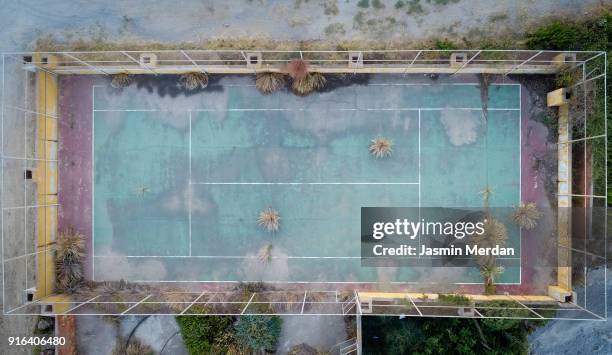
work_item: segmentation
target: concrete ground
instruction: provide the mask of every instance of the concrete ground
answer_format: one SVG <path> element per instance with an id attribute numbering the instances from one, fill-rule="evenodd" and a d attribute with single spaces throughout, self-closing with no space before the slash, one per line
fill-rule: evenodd
<path id="1" fill-rule="evenodd" d="M 154 316 L 146 317 L 127 316 L 117 320 L 95 316 L 77 316 L 77 329 L 78 349 L 80 354 L 97 355 L 111 355 L 119 336 L 126 340 L 134 330 L 132 337 L 137 339 L 142 343 L 151 346 L 156 354 L 186 355 L 187 352 L 183 344 L 178 325 L 173 316 Z"/>
<path id="2" fill-rule="evenodd" d="M 22 337 L 31 336 L 36 324 L 37 316 L 12 316 L 0 315 L 0 354 L 6 355 L 19 354 L 29 354 L 33 348 L 29 346 L 10 346 L 8 342 L 8 337 Z"/>
<path id="3" fill-rule="evenodd" d="M 213 38 L 259 37 L 283 40 L 329 39 L 374 40 L 406 39 L 419 42 L 431 36 L 456 38 L 521 34 L 549 15 L 579 17 L 595 5 L 602 4 L 601 0 L 392 0 L 375 1 L 339 0 L 291 0 L 283 1 L 261 0 L 191 0 L 178 3 L 158 0 L 119 2 L 76 0 L 43 0 L 36 3 L 0 0 L 0 17 L 4 30 L 0 35 L 0 51 L 29 49 L 34 39 L 40 36 L 52 35 L 72 39 L 87 37 L 104 38 L 113 40 L 130 39 L 153 41 L 194 41 Z"/>
<path id="4" fill-rule="evenodd" d="M 291 347 L 304 343 L 320 351 L 327 351 L 337 344 L 345 340 L 347 336 L 344 319 L 340 316 L 283 316 L 283 325 L 277 353 L 280 354 L 285 354 L 289 351 Z"/>

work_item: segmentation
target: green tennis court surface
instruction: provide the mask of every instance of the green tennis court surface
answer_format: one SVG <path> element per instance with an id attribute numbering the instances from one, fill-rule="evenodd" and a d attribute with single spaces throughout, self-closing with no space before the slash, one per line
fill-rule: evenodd
<path id="1" fill-rule="evenodd" d="M 286 92 L 262 96 L 247 77 L 224 78 L 201 93 L 188 96 L 160 95 L 160 91 L 129 88 L 117 93 L 104 85 L 93 88 L 94 104 L 94 275 L 97 280 L 125 278 L 134 281 L 171 281 L 375 282 L 381 279 L 381 271 L 393 282 L 415 283 L 431 275 L 431 270 L 405 267 L 384 271 L 360 266 L 360 207 L 482 207 L 482 192 L 488 185 L 493 190 L 490 206 L 509 207 L 520 202 L 520 85 L 489 85 L 486 116 L 482 111 L 481 90 L 477 84 L 412 84 L 403 76 L 372 77 L 368 85 L 350 85 L 300 98 Z M 378 134 L 393 140 L 393 153 L 388 159 L 375 160 L 368 152 L 368 144 Z M 282 222 L 279 232 L 267 233 L 256 222 L 260 211 L 270 206 L 278 211 Z M 477 268 L 448 271 L 458 283 L 474 283 L 482 280 Z M 499 283 L 520 283 L 519 268 L 506 270 L 499 278 Z M 507 222 L 509 239 L 506 245 L 520 250 L 519 230 Z M 260 260 L 257 253 L 271 244 L 272 257 L 267 264 Z"/>

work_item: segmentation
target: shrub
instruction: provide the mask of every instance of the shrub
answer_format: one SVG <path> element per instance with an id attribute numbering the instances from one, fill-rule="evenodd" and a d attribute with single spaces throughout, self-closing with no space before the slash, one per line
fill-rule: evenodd
<path id="1" fill-rule="evenodd" d="M 357 6 L 363 8 L 369 8 L 370 5 L 369 0 L 360 0 L 357 2 Z"/>
<path id="2" fill-rule="evenodd" d="M 501 317 L 518 318 L 516 319 L 490 318 L 484 318 L 480 320 L 484 325 L 492 330 L 497 331 L 507 330 L 515 327 L 521 323 L 523 318 L 537 317 L 528 310 L 529 309 L 522 308 L 519 304 L 507 301 L 492 301 L 490 302 L 482 303 L 481 306 L 486 307 L 492 307 L 490 308 L 484 308 L 478 309 L 484 317 Z"/>
<path id="3" fill-rule="evenodd" d="M 373 8 L 378 9 L 382 9 L 386 7 L 384 3 L 380 0 L 372 0 L 372 4 Z"/>
<path id="4" fill-rule="evenodd" d="M 285 69 L 289 75 L 293 80 L 302 80 L 307 76 L 308 72 L 309 64 L 305 60 L 296 58 L 291 60 L 285 67 Z"/>
<path id="5" fill-rule="evenodd" d="M 561 50 L 574 49 L 577 47 L 577 41 L 580 35 L 580 30 L 576 25 L 569 23 L 559 21 L 555 21 L 547 26 L 541 28 L 532 33 L 528 34 L 526 43 L 527 47 L 535 49 Z"/>
<path id="6" fill-rule="evenodd" d="M 71 229 L 66 232 L 61 233 L 56 245 L 56 281 L 58 289 L 63 292 L 74 292 L 83 279 L 82 260 L 84 253 L 84 240 L 81 234 Z"/>
<path id="7" fill-rule="evenodd" d="M 448 51 L 451 50 L 455 50 L 459 47 L 449 40 L 445 38 L 444 40 L 437 39 L 434 44 L 435 49 Z"/>
<path id="8" fill-rule="evenodd" d="M 438 297 L 438 301 L 442 303 L 454 305 L 467 306 L 471 304 L 471 300 L 467 297 L 462 295 L 456 294 L 439 294 Z"/>
<path id="9" fill-rule="evenodd" d="M 281 73 L 271 72 L 263 72 L 257 74 L 255 84 L 256 88 L 263 94 L 269 94 L 273 92 L 277 91 L 281 89 L 285 86 L 285 75 Z"/>
<path id="10" fill-rule="evenodd" d="M 186 316 L 182 315 L 176 317 L 186 347 L 189 353 L 195 355 L 212 353 L 214 349 L 223 349 L 226 351 L 230 348 L 233 342 L 232 326 L 234 319 L 230 316 L 210 316 L 192 315 Z"/>
<path id="11" fill-rule="evenodd" d="M 235 325 L 235 335 L 238 341 L 243 347 L 248 348 L 256 352 L 270 351 L 271 352 L 275 351 L 281 332 L 282 321 L 280 317 L 276 316 L 241 316 Z"/>
<path id="12" fill-rule="evenodd" d="M 192 72 L 190 73 L 182 74 L 179 78 L 179 82 L 182 87 L 190 91 L 199 88 L 206 88 L 208 84 L 208 74 L 201 72 Z"/>

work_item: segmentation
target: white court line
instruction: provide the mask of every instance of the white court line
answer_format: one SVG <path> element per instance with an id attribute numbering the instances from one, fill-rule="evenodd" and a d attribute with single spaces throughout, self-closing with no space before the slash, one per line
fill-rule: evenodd
<path id="1" fill-rule="evenodd" d="M 191 182 L 192 185 L 420 185 L 420 182 Z"/>
<path id="2" fill-rule="evenodd" d="M 318 112 L 341 112 L 346 111 L 350 112 L 363 111 L 416 111 L 422 110 L 427 111 L 458 110 L 471 111 L 483 111 L 482 107 L 470 108 L 472 107 L 438 107 L 432 108 L 420 107 L 418 108 L 349 108 L 327 109 L 293 108 L 241 108 L 219 109 L 208 109 L 198 108 L 174 110 L 156 109 L 96 109 L 95 112 L 183 112 L 187 111 L 196 112 L 226 112 L 275 111 Z M 487 108 L 488 111 L 517 111 L 521 108 Z"/>
<path id="3" fill-rule="evenodd" d="M 176 255 L 98 255 L 93 258 L 105 258 L 109 259 L 118 258 L 127 258 L 144 259 L 148 258 L 157 259 L 155 258 L 164 259 L 174 259 L 179 258 L 188 259 L 190 258 L 199 259 L 259 259 L 259 257 L 255 255 Z M 271 256 L 270 259 L 366 259 L 366 257 L 358 256 Z M 497 260 L 520 260 L 520 257 L 498 257 Z M 442 257 L 434 258 L 433 257 L 427 260 L 432 260 L 443 259 Z M 461 258 L 455 258 L 460 259 L 472 260 L 472 258 L 466 257 Z M 406 259 L 416 260 L 416 257 L 407 257 Z M 376 259 L 376 257 L 370 257 L 368 258 Z"/>
<path id="4" fill-rule="evenodd" d="M 519 200 L 519 205 L 522 201 L 522 132 L 522 86 L 519 84 L 519 130 L 519 190 L 518 194 Z M 522 228 L 519 228 L 519 258 L 523 257 L 522 256 Z M 519 264 L 519 284 L 522 284 L 522 258 Z"/>
<path id="5" fill-rule="evenodd" d="M 92 237 L 91 239 L 92 257 L 95 257 L 95 213 L 94 215 L 95 207 L 95 167 L 96 169 L 95 160 L 95 111 L 95 90 L 96 86 L 94 85 L 92 88 L 92 118 L 91 141 L 91 199 L 92 203 L 91 208 L 91 233 Z M 91 274 L 92 281 L 95 281 L 95 263 L 92 259 L 92 276 Z"/>
<path id="6" fill-rule="evenodd" d="M 188 163 L 188 167 L 189 171 L 188 172 L 189 176 L 188 181 L 188 207 L 189 211 L 188 215 L 188 219 L 189 227 L 188 225 L 189 241 L 189 255 L 192 256 L 192 193 L 193 193 L 191 185 L 192 183 L 192 122 L 192 113 L 193 112 L 189 111 L 189 143 L 188 141 L 189 146 L 188 157 L 189 162 Z"/>
<path id="7" fill-rule="evenodd" d="M 247 280 L 241 281 L 230 281 L 226 280 L 222 281 L 216 280 L 145 280 L 140 280 L 127 280 L 131 283 L 145 283 L 154 284 L 177 283 L 206 283 L 229 284 L 243 284 L 246 282 L 256 282 Z M 273 284 L 380 284 L 380 281 L 301 281 L 297 281 L 257 280 L 257 282 L 261 282 Z M 388 283 L 401 285 L 406 284 L 423 285 L 423 282 L 415 281 L 393 281 Z M 453 283 L 453 285 L 483 285 L 483 282 L 467 282 L 465 283 Z M 496 283 L 496 285 L 521 285 L 518 283 Z M 442 285 L 448 285 L 448 283 L 442 283 L 436 283 Z M 436 284 L 428 283 L 431 285 L 436 285 Z"/>

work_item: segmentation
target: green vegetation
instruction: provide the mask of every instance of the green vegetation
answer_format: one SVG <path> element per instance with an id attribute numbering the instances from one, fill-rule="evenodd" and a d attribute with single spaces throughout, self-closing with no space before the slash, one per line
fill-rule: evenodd
<path id="1" fill-rule="evenodd" d="M 234 318 L 230 316 L 212 316 L 191 315 L 187 316 L 177 316 L 176 318 L 181 330 L 182 337 L 189 353 L 194 355 L 199 354 L 218 353 L 227 351 L 230 346 L 234 343 L 233 330 Z"/>
<path id="2" fill-rule="evenodd" d="M 242 316 L 237 322 L 234 327 L 236 337 L 238 341 L 243 347 L 260 352 L 270 351 L 271 352 L 275 351 L 281 332 L 282 321 L 280 317 L 276 316 Z"/>
<path id="3" fill-rule="evenodd" d="M 398 0 L 395 4 L 394 6 L 396 9 L 400 9 L 404 7 L 405 5 L 405 4 L 402 0 Z"/>
<path id="4" fill-rule="evenodd" d="M 471 304 L 471 300 L 467 297 L 459 294 L 440 294 L 439 293 L 438 298 L 439 303 L 442 303 L 451 305 L 468 306 Z"/>
<path id="5" fill-rule="evenodd" d="M 376 9 L 382 9 L 386 7 L 382 1 L 380 0 L 372 0 L 372 7 Z"/>
<path id="6" fill-rule="evenodd" d="M 357 6 L 363 8 L 369 8 L 370 4 L 369 0 L 360 0 L 357 2 Z"/>
<path id="7" fill-rule="evenodd" d="M 415 14 L 420 14 L 424 12 L 424 10 L 421 4 L 420 5 L 420 0 L 409 0 L 407 4 L 408 4 L 408 8 L 407 13 L 408 15 Z"/>
<path id="8" fill-rule="evenodd" d="M 607 51 L 608 68 L 612 63 L 611 55 L 612 45 L 612 10 L 608 9 L 603 11 L 600 16 L 582 22 L 554 21 L 532 32 L 527 35 L 526 46 L 533 49 L 570 50 Z M 593 100 L 586 103 L 591 106 L 587 120 L 587 135 L 593 136 L 604 133 L 605 124 L 604 119 L 605 115 L 603 101 L 604 94 L 603 80 L 598 80 L 588 87 L 587 96 Z M 598 190 L 597 195 L 607 193 L 611 204 L 612 189 L 605 187 L 604 163 L 606 154 L 608 154 L 608 170 L 612 175 L 612 152 L 605 152 L 605 145 L 594 143 L 590 147 L 593 161 L 593 173 L 592 177 L 594 188 Z M 569 84 L 576 82 L 575 73 L 563 69 L 557 77 L 557 85 L 565 87 Z M 612 93 L 612 80 L 607 83 L 607 91 Z M 608 111 L 611 107 L 610 95 L 608 95 Z M 599 64 L 595 60 L 590 65 L 601 65 L 602 57 Z M 609 110 L 607 116 L 612 117 Z M 589 71 L 595 69 L 589 67 Z M 603 190 L 607 188 L 607 192 Z"/>
<path id="9" fill-rule="evenodd" d="M 375 355 L 390 354 L 520 354 L 527 353 L 528 347 L 527 337 L 529 331 L 525 321 L 512 319 L 478 319 L 446 318 L 426 318 L 408 317 L 404 319 L 399 319 L 395 317 L 363 317 L 364 339 L 364 353 Z M 509 310 L 504 314 L 514 314 L 515 310 Z M 524 309 L 517 312 L 521 313 L 528 310 Z"/>

